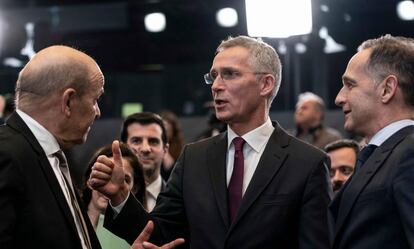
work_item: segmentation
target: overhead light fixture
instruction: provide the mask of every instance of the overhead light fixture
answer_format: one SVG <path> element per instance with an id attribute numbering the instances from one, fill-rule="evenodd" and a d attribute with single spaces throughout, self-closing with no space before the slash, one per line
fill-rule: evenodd
<path id="1" fill-rule="evenodd" d="M 295 35 L 309 34 L 312 30 L 312 17 L 311 0 L 245 0 L 247 27 L 248 35 L 256 37 L 262 37 L 285 38 Z"/>
<path id="2" fill-rule="evenodd" d="M 218 24 L 222 27 L 232 27 L 237 25 L 238 21 L 238 15 L 236 10 L 232 8 L 221 8 L 216 14 L 216 19 Z"/>
<path id="3" fill-rule="evenodd" d="M 145 27 L 148 32 L 160 32 L 166 29 L 166 18 L 164 14 L 160 12 L 154 12 L 156 13 L 147 14 L 144 19 Z"/>
<path id="4" fill-rule="evenodd" d="M 319 37 L 324 40 L 325 40 L 325 44 L 324 49 L 323 48 L 324 53 L 329 54 L 341 52 L 346 50 L 346 47 L 343 45 L 338 43 L 329 35 L 328 30 L 327 28 L 323 26 L 319 31 Z"/>
<path id="5" fill-rule="evenodd" d="M 396 8 L 398 17 L 402 20 L 408 21 L 413 20 L 414 20 L 414 4 L 413 2 L 409 0 L 405 0 L 398 3 Z"/>
<path id="6" fill-rule="evenodd" d="M 307 50 L 307 46 L 303 43 L 299 43 L 295 44 L 295 52 L 299 54 L 304 54 Z"/>

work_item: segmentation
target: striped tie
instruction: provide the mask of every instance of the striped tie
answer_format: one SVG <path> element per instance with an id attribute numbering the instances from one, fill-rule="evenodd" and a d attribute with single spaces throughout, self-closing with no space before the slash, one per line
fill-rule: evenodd
<path id="1" fill-rule="evenodd" d="M 71 205 L 73 209 L 75 214 L 75 218 L 78 223 L 81 231 L 80 231 L 83 236 L 83 241 L 85 242 L 86 246 L 88 249 L 92 249 L 89 236 L 87 227 L 79 206 L 78 202 L 74 193 L 73 185 L 69 183 L 70 176 L 67 161 L 63 151 L 60 150 L 53 154 L 53 155 L 57 157 L 59 161 L 59 167 L 63 175 L 63 179 L 65 184 L 65 190 L 70 198 L 70 205 Z"/>

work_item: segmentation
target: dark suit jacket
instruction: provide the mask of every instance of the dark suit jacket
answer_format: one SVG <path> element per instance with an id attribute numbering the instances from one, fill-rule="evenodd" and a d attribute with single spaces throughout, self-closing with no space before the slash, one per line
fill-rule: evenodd
<path id="1" fill-rule="evenodd" d="M 0 249 L 17 248 L 28 249 L 32 248 L 81 249 L 80 241 L 72 215 L 63 193 L 47 158 L 39 143 L 20 117 L 15 112 L 8 120 L 6 125 L 0 127 Z M 84 217 L 87 224 L 92 246 L 94 249 L 101 248 L 85 210 L 81 204 Z"/>
<path id="2" fill-rule="evenodd" d="M 191 249 L 255 248 L 259 249 L 274 248 L 312 248 L 319 249 L 328 248 L 329 244 L 327 224 L 327 210 L 331 192 L 325 154 L 312 146 L 306 144 L 288 135 L 277 124 L 261 158 L 253 177 L 246 191 L 237 215 L 233 223 L 229 221 L 227 198 L 226 169 L 227 133 L 186 146 L 175 167 L 165 190 L 158 196 L 156 208 L 148 215 L 133 197 L 129 198 L 120 214 L 113 220 L 112 209 L 108 208 L 105 222 L 105 226 L 129 242 L 133 241 L 149 219 L 153 219 L 156 227 L 151 240 L 157 243 L 163 243 L 182 236 L 191 243 Z"/>
<path id="3" fill-rule="evenodd" d="M 361 168 L 347 183 L 335 198 L 330 207 L 330 217 L 333 238 L 333 248 L 343 249 L 392 248 L 402 249 L 407 248 L 414 248 L 414 134 L 414 126 L 410 126 L 398 131 L 377 148 Z"/>

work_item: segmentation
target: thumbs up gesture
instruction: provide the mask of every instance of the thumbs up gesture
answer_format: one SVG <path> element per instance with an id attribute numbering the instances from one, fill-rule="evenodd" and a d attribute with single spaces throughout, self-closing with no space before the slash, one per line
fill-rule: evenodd
<path id="1" fill-rule="evenodd" d="M 129 192 L 127 184 L 125 182 L 125 174 L 123 170 L 123 166 L 121 150 L 120 151 L 119 141 L 115 140 L 112 144 L 112 152 L 113 156 L 112 158 L 102 155 L 98 157 L 92 168 L 91 174 L 88 183 L 91 188 L 101 193 L 111 200 L 111 205 L 116 206 L 123 202 L 127 197 Z"/>

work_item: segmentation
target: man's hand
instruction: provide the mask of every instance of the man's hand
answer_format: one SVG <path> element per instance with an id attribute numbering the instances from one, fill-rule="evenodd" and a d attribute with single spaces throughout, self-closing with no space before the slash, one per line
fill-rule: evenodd
<path id="1" fill-rule="evenodd" d="M 102 155 L 98 157 L 92 168 L 91 174 L 88 183 L 91 188 L 98 191 L 110 199 L 113 206 L 116 206 L 123 202 L 127 197 L 129 191 L 127 185 L 124 180 L 125 176 L 123 169 L 122 156 L 119 144 L 119 141 L 115 140 L 112 144 L 112 148 L 113 158 L 109 158 L 106 156 Z"/>
<path id="2" fill-rule="evenodd" d="M 154 225 L 152 221 L 149 221 L 143 230 L 134 242 L 131 248 L 132 249 L 172 249 L 184 243 L 184 239 L 180 238 L 170 242 L 160 247 L 157 246 L 151 243 L 147 242 L 151 235 L 153 231 Z"/>

